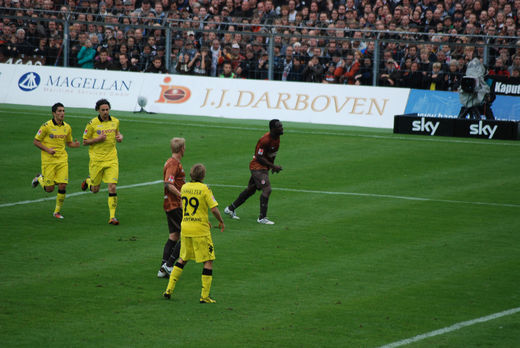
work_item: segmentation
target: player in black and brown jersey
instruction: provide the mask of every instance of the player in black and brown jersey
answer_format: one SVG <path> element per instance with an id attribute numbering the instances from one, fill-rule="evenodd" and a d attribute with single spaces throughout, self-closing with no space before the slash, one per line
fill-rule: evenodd
<path id="1" fill-rule="evenodd" d="M 271 185 L 269 179 L 269 169 L 273 173 L 277 173 L 281 171 L 282 167 L 274 164 L 280 143 L 280 136 L 283 135 L 283 125 L 278 119 L 274 119 L 269 122 L 269 127 L 270 131 L 263 135 L 256 144 L 255 152 L 249 166 L 251 172 L 251 176 L 247 187 L 232 204 L 225 208 L 224 212 L 234 219 L 240 219 L 234 211 L 258 190 L 262 191 L 260 198 L 260 214 L 257 223 L 273 225 L 275 223 L 267 218 L 268 201 L 271 191 Z"/>
<path id="2" fill-rule="evenodd" d="M 165 163 L 163 170 L 164 188 L 164 202 L 163 206 L 167 219 L 169 231 L 169 237 L 164 247 L 161 265 L 157 275 L 160 278 L 168 278 L 172 270 L 175 260 L 179 257 L 180 247 L 180 239 L 182 215 L 181 189 L 185 182 L 185 172 L 182 165 L 181 160 L 184 155 L 185 149 L 185 138 L 175 138 L 171 139 L 170 144 L 172 155 Z"/>

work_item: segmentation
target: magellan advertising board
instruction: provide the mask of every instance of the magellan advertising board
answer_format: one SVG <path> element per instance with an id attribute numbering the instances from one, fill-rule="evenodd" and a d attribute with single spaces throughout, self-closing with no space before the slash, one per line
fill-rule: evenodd
<path id="1" fill-rule="evenodd" d="M 96 101 L 101 98 L 109 99 L 114 110 L 133 111 L 139 110 L 138 99 L 146 100 L 145 110 L 159 113 L 251 119 L 268 119 L 277 118 L 286 121 L 385 128 L 393 128 L 393 115 L 403 113 L 410 89 L 306 83 L 199 77 L 194 76 L 153 74 L 52 67 L 0 64 L 0 73 L 8 78 L 0 80 L 5 91 L 0 98 L 0 102 L 6 103 L 47 106 L 59 101 L 70 107 L 92 108 Z"/>

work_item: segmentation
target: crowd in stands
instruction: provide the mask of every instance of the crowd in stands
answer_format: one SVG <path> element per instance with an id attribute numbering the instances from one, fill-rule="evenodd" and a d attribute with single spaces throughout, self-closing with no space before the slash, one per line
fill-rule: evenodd
<path id="1" fill-rule="evenodd" d="M 216 0 L 41 0 L 0 0 L 0 60 L 38 58 L 43 64 L 62 66 L 64 57 L 63 47 L 64 27 L 62 20 L 66 18 L 69 24 L 69 66 L 90 69 L 101 69 L 157 73 L 169 73 L 254 79 L 267 79 L 271 63 L 275 80 L 368 85 L 393 86 L 456 91 L 468 62 L 475 57 L 488 60 L 489 75 L 520 77 L 520 0 Z M 160 27 L 167 25 L 172 28 L 170 68 L 166 69 L 166 32 Z M 273 34 L 273 58 L 268 54 L 269 42 L 268 34 Z M 380 39 L 379 56 L 376 56 L 375 38 Z M 379 68 L 378 73 L 373 76 L 376 62 Z"/>

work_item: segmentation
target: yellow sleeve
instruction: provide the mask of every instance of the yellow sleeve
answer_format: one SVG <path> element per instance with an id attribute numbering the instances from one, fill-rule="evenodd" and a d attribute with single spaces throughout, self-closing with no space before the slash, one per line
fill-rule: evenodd
<path id="1" fill-rule="evenodd" d="M 90 121 L 87 125 L 83 134 L 83 139 L 87 139 L 91 138 L 92 130 L 92 126 L 91 128 L 92 121 Z"/>
<path id="2" fill-rule="evenodd" d="M 67 124 L 67 135 L 65 141 L 67 143 L 68 143 L 72 142 L 73 138 L 72 140 L 72 131 L 70 125 Z"/>
<path id="3" fill-rule="evenodd" d="M 47 130 L 47 123 L 44 123 L 39 129 L 36 135 L 35 134 L 35 139 L 41 142 L 45 137 L 48 131 Z"/>
<path id="4" fill-rule="evenodd" d="M 210 209 L 215 207 L 218 206 L 218 203 L 214 197 L 214 196 L 210 188 L 208 186 L 206 192 L 206 197 L 205 197 L 207 204 Z"/>

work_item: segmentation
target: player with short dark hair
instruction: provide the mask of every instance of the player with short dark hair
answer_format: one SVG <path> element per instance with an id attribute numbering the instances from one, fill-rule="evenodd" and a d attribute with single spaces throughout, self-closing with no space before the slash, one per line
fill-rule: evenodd
<path id="1" fill-rule="evenodd" d="M 53 105 L 51 109 L 53 118 L 42 125 L 39 129 L 32 143 L 41 150 L 41 173 L 36 176 L 32 181 L 32 187 L 34 188 L 40 184 L 46 192 L 53 192 L 55 184 L 59 185 L 56 200 L 56 204 L 53 216 L 59 219 L 64 219 L 61 211 L 66 195 L 66 187 L 68 183 L 68 156 L 65 145 L 75 149 L 81 145 L 76 139 L 72 140 L 72 131 L 70 125 L 64 122 L 65 114 L 65 109 L 63 104 L 58 102 Z"/>
<path id="2" fill-rule="evenodd" d="M 198 163 L 193 166 L 190 171 L 191 182 L 184 184 L 181 189 L 181 197 L 183 205 L 183 217 L 181 227 L 181 245 L 180 256 L 174 267 L 169 280 L 167 288 L 163 295 L 165 298 L 170 299 L 177 282 L 182 274 L 184 267 L 189 260 L 194 260 L 198 263 L 203 263 L 202 278 L 201 276 L 202 288 L 200 299 L 200 303 L 215 303 L 216 301 L 210 297 L 210 292 L 212 280 L 212 266 L 215 259 L 214 245 L 212 240 L 208 215 L 208 208 L 218 221 L 222 233 L 226 229 L 218 208 L 218 203 L 215 199 L 211 190 L 208 186 L 203 183 L 206 172 L 206 167 L 202 164 Z"/>
<path id="3" fill-rule="evenodd" d="M 260 198 L 260 214 L 257 223 L 273 225 L 275 223 L 267 218 L 268 201 L 271 191 L 271 185 L 269 179 L 269 168 L 273 173 L 277 173 L 281 171 L 282 167 L 274 164 L 275 159 L 280 145 L 280 136 L 283 135 L 283 125 L 278 119 L 274 119 L 269 122 L 269 127 L 270 131 L 264 134 L 258 141 L 256 145 L 255 152 L 249 166 L 251 172 L 251 176 L 247 188 L 241 192 L 237 199 L 230 205 L 225 208 L 224 212 L 234 219 L 240 219 L 234 211 L 258 190 L 262 191 Z"/>
<path id="4" fill-rule="evenodd" d="M 116 146 L 116 142 L 122 142 L 123 136 L 119 130 L 119 120 L 109 114 L 111 107 L 109 101 L 105 99 L 101 99 L 96 102 L 95 110 L 98 112 L 98 116 L 89 121 L 85 129 L 83 137 L 83 145 L 89 145 L 89 176 L 82 183 L 80 188 L 84 191 L 89 190 L 94 193 L 99 192 L 100 185 L 102 181 L 108 184 L 108 203 L 110 216 L 109 220 L 109 224 L 118 225 L 120 221 L 115 217 L 115 213 L 117 206 L 117 195 L 116 190 L 119 172 L 119 165 Z"/>
<path id="5" fill-rule="evenodd" d="M 175 260 L 179 257 L 180 249 L 180 239 L 182 216 L 181 189 L 185 182 L 185 172 L 181 163 L 181 160 L 185 152 L 185 138 L 176 138 L 171 139 L 170 144 L 172 155 L 165 163 L 163 169 L 164 191 L 164 202 L 163 206 L 166 214 L 169 231 L 169 237 L 164 246 L 161 266 L 157 275 L 160 278 L 167 278 L 171 273 Z"/>

